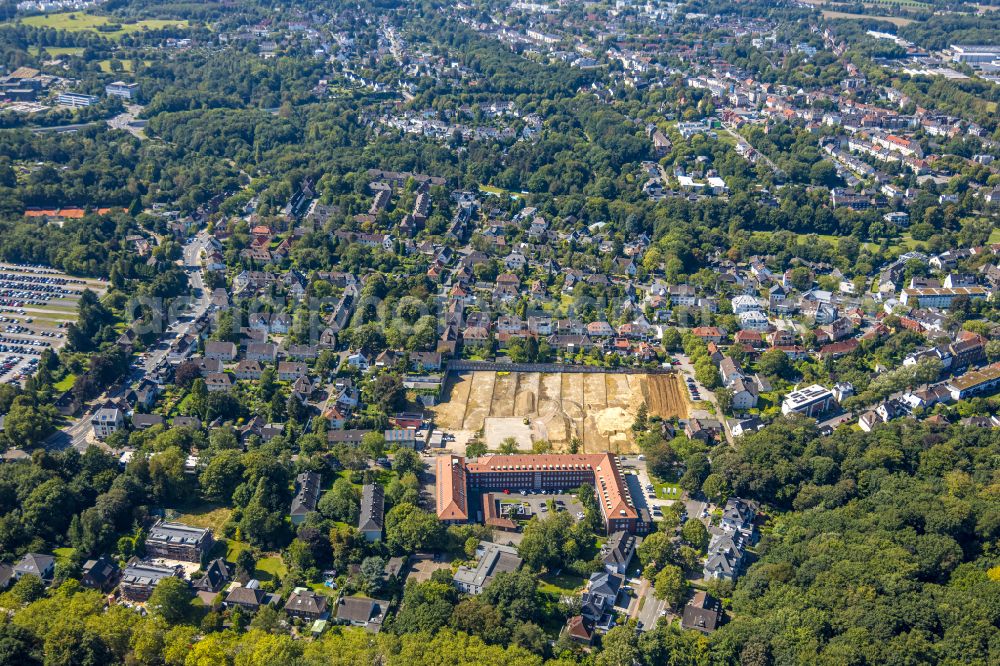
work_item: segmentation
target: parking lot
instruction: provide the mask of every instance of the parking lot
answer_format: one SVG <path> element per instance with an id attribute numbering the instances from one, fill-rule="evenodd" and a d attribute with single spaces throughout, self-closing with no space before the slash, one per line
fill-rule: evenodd
<path id="1" fill-rule="evenodd" d="M 704 388 L 699 386 L 697 382 L 691 376 L 685 376 L 685 383 L 690 397 L 693 402 L 695 402 L 703 400 L 703 394 Z"/>
<path id="2" fill-rule="evenodd" d="M 524 505 L 524 514 L 512 509 L 512 520 L 526 520 L 533 516 L 545 517 L 551 513 L 548 503 L 553 502 L 557 512 L 566 511 L 578 519 L 582 518 L 583 507 L 575 495 L 568 493 L 558 493 L 526 490 L 524 493 L 512 490 L 510 495 L 504 495 L 501 500 L 501 506 Z"/>
<path id="3" fill-rule="evenodd" d="M 677 494 L 676 497 L 658 498 L 650 490 L 653 485 L 643 456 L 620 456 L 625 473 L 626 481 L 629 485 L 630 492 L 638 506 L 647 506 L 653 513 L 654 520 L 659 518 L 663 507 L 671 505 L 674 501 L 682 498 L 682 494 Z"/>
<path id="4" fill-rule="evenodd" d="M 0 382 L 22 381 L 35 371 L 41 353 L 46 349 L 59 349 L 66 343 L 66 325 L 76 320 L 78 303 L 83 291 L 88 288 L 100 295 L 106 291 L 106 285 L 98 280 L 72 277 L 43 266 L 0 263 Z"/>

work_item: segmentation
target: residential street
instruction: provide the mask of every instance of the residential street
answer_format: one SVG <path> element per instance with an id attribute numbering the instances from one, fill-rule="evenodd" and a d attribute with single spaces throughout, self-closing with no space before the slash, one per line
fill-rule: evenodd
<path id="1" fill-rule="evenodd" d="M 205 289 L 200 257 L 201 252 L 207 242 L 207 233 L 202 230 L 183 250 L 183 263 L 188 273 L 191 291 L 191 306 L 180 319 L 167 327 L 153 351 L 139 367 L 134 369 L 123 386 L 117 391 L 110 394 L 106 393 L 87 403 L 79 417 L 74 419 L 65 427 L 53 434 L 47 442 L 47 448 L 59 449 L 71 446 L 81 451 L 97 441 L 92 436 L 90 421 L 95 407 L 110 398 L 115 398 L 125 391 L 124 386 L 134 386 L 166 359 L 170 349 L 171 343 L 187 334 L 192 323 L 208 310 L 210 299 Z"/>

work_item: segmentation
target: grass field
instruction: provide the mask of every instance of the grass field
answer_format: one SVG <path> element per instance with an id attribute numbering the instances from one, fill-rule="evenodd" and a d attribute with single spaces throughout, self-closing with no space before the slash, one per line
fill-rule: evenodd
<path id="1" fill-rule="evenodd" d="M 98 62 L 103 73 L 112 73 L 111 62 L 110 60 L 102 60 Z M 123 60 L 121 61 L 123 72 L 133 72 L 133 60 Z"/>
<path id="2" fill-rule="evenodd" d="M 900 251 L 900 252 L 913 250 L 920 242 L 913 239 L 908 232 L 902 234 L 897 238 L 893 240 L 888 244 L 891 251 Z M 819 239 L 830 243 L 835 247 L 839 244 L 839 236 L 828 234 L 798 234 L 800 244 L 805 242 L 809 236 L 814 235 Z M 863 247 L 871 251 L 876 251 L 879 247 L 878 243 L 867 241 L 861 244 Z M 753 231 L 752 234 L 756 236 L 766 236 L 772 233 L 768 231 Z M 995 241 L 991 235 L 991 242 L 1000 242 L 1000 232 L 994 231 Z"/>
<path id="3" fill-rule="evenodd" d="M 45 27 L 72 32 L 79 32 L 86 31 L 97 32 L 111 39 L 117 39 L 126 34 L 146 30 L 151 30 L 174 26 L 187 27 L 188 21 L 176 20 L 150 19 L 127 24 L 119 22 L 111 17 L 75 12 L 62 12 L 26 17 L 19 20 L 22 24 L 38 27 Z M 119 24 L 121 28 L 111 31 L 99 29 L 110 24 Z"/>
<path id="4" fill-rule="evenodd" d="M 189 512 L 179 515 L 177 520 L 185 524 L 201 528 L 211 529 L 216 536 L 221 535 L 224 524 L 228 521 L 231 514 L 231 509 L 209 505 L 205 505 L 194 508 Z"/>
<path id="5" fill-rule="evenodd" d="M 53 555 L 56 557 L 57 563 L 66 563 L 73 554 L 74 550 L 72 547 L 53 548 Z"/>
<path id="6" fill-rule="evenodd" d="M 257 562 L 257 566 L 255 572 L 255 577 L 263 582 L 271 579 L 284 577 L 287 573 L 287 568 L 279 556 L 272 556 L 274 557 L 263 558 Z"/>
<path id="7" fill-rule="evenodd" d="M 682 492 L 678 485 L 674 483 L 662 483 L 655 480 L 653 483 L 657 497 L 661 499 L 670 500 L 681 499 Z M 668 490 L 674 491 L 669 493 Z"/>
<path id="8" fill-rule="evenodd" d="M 890 16 L 882 16 L 866 15 L 844 12 L 827 10 L 823 10 L 822 14 L 824 18 L 833 19 L 848 19 L 877 20 L 889 22 L 899 27 L 913 23 L 914 19 Z"/>
<path id="9" fill-rule="evenodd" d="M 479 189 L 482 193 L 497 196 L 509 196 L 514 199 L 520 198 L 520 194 L 492 186 L 480 185 Z"/>
<path id="10" fill-rule="evenodd" d="M 992 244 L 1000 243 L 1000 228 L 995 228 L 991 233 L 988 242 Z"/>
<path id="11" fill-rule="evenodd" d="M 538 588 L 540 592 L 556 596 L 569 596 L 573 595 L 584 586 L 585 582 L 584 578 L 576 575 L 565 573 L 561 573 L 557 575 L 553 573 L 547 573 L 539 576 L 539 584 Z"/>
<path id="12" fill-rule="evenodd" d="M 63 379 L 53 385 L 53 388 L 57 391 L 61 392 L 66 391 L 72 388 L 74 384 L 77 376 L 71 373 L 66 375 Z"/>
<path id="13" fill-rule="evenodd" d="M 84 51 L 84 47 L 58 47 L 48 46 L 43 48 L 49 55 L 56 57 L 65 55 L 76 56 L 82 55 Z M 41 47 L 36 46 L 32 46 L 28 48 L 29 53 L 36 56 L 42 51 Z"/>

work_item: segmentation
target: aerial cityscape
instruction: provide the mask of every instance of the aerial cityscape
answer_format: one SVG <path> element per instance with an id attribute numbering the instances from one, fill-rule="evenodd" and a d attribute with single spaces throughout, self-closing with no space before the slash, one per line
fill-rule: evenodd
<path id="1" fill-rule="evenodd" d="M 201 0 L 7 0 L 0 22 L 0 666 L 422 665 L 547 666 L 994 665 L 1000 657 L 1000 5 L 964 0 L 460 0 Z"/>

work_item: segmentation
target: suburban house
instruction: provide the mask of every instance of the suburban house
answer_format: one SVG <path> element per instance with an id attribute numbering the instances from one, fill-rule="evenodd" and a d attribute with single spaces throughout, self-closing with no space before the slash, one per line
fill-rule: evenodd
<path id="1" fill-rule="evenodd" d="M 476 551 L 476 563 L 475 567 L 460 566 L 454 576 L 453 581 L 455 585 L 461 592 L 474 595 L 481 594 L 497 574 L 504 572 L 513 572 L 520 568 L 522 560 L 519 556 L 516 548 L 484 541 L 480 541 Z"/>
<path id="2" fill-rule="evenodd" d="M 284 610 L 288 615 L 304 619 L 313 620 L 320 619 L 327 611 L 328 598 L 324 595 L 320 595 L 310 591 L 306 588 L 299 587 L 295 589 L 286 602 L 284 606 Z"/>
<path id="3" fill-rule="evenodd" d="M 753 502 L 739 498 L 730 498 L 727 502 L 724 508 L 721 523 L 722 528 L 727 531 L 747 531 L 753 529 L 753 524 L 757 514 L 757 507 Z"/>
<path id="4" fill-rule="evenodd" d="M 234 371 L 234 376 L 239 380 L 251 380 L 255 381 L 260 379 L 262 375 L 263 369 L 259 361 L 253 360 L 242 360 L 237 365 Z"/>
<path id="5" fill-rule="evenodd" d="M 611 573 L 624 574 L 632 560 L 636 547 L 636 536 L 623 531 L 618 531 L 611 535 L 602 547 L 600 553 L 600 557 L 607 571 Z"/>
<path id="6" fill-rule="evenodd" d="M 210 340 L 205 343 L 205 358 L 216 359 L 226 362 L 231 361 L 236 358 L 237 353 L 237 349 L 234 343 L 227 341 L 220 341 Z"/>
<path id="7" fill-rule="evenodd" d="M 744 552 L 741 538 L 735 534 L 724 533 L 714 536 L 710 542 L 707 559 L 703 569 L 703 578 L 708 579 L 718 579 L 734 581 L 739 575 L 742 569 Z"/>
<path id="8" fill-rule="evenodd" d="M 120 571 L 118 566 L 112 559 L 101 555 L 98 559 L 87 560 L 82 567 L 81 585 L 104 592 L 108 592 L 118 584 Z"/>
<path id="9" fill-rule="evenodd" d="M 94 412 L 91 418 L 91 423 L 95 437 L 100 440 L 104 440 L 112 434 L 123 428 L 125 424 L 125 416 L 123 411 L 115 404 L 109 401 L 100 408 Z"/>
<path id="10" fill-rule="evenodd" d="M 373 542 L 382 538 L 384 518 L 384 490 L 378 485 L 373 483 L 363 485 L 360 508 L 359 530 L 367 540 Z"/>
<path id="11" fill-rule="evenodd" d="M 14 566 L 13 570 L 14 578 L 19 580 L 22 576 L 29 575 L 33 575 L 38 577 L 44 582 L 48 583 L 52 581 L 54 574 L 55 558 L 50 555 L 35 553 L 28 553 L 21 558 Z"/>
<path id="12" fill-rule="evenodd" d="M 296 493 L 291 503 L 290 518 L 293 525 L 298 525 L 304 522 L 308 514 L 316 510 L 321 490 L 321 475 L 310 470 L 297 475 L 295 483 Z"/>
<path id="13" fill-rule="evenodd" d="M 256 612 L 261 606 L 275 603 L 279 598 L 277 594 L 268 593 L 261 589 L 259 581 L 251 578 L 245 585 L 233 587 L 227 595 L 223 603 L 227 608 L 238 607 L 252 614 Z"/>
<path id="14" fill-rule="evenodd" d="M 212 373 L 207 375 L 204 380 L 206 388 L 208 392 L 220 392 L 232 390 L 233 383 L 229 375 L 223 372 L 224 373 Z"/>
<path id="15" fill-rule="evenodd" d="M 719 624 L 722 616 L 721 603 L 705 591 L 697 591 L 685 607 L 682 617 L 681 625 L 684 629 L 700 631 L 707 634 L 713 632 Z"/>
<path id="16" fill-rule="evenodd" d="M 605 571 L 592 574 L 588 582 L 587 588 L 581 598 L 581 615 L 595 624 L 596 628 L 603 631 L 609 631 L 614 625 L 614 609 L 618 597 L 626 581 L 622 575 L 611 573 Z"/>
<path id="17" fill-rule="evenodd" d="M 193 586 L 197 591 L 218 592 L 232 579 L 233 575 L 232 567 L 226 562 L 224 558 L 218 558 L 211 561 L 205 570 L 205 574 L 193 582 Z"/>
<path id="18" fill-rule="evenodd" d="M 335 617 L 341 621 L 357 627 L 364 627 L 369 633 L 377 633 L 381 630 L 381 626 L 389 606 L 389 602 L 365 597 L 341 597 L 336 604 Z"/>
<path id="19" fill-rule="evenodd" d="M 588 646 L 592 644 L 593 640 L 594 628 L 593 622 L 589 620 L 581 615 L 577 615 L 569 618 L 562 632 L 571 640 L 582 645 Z"/>

